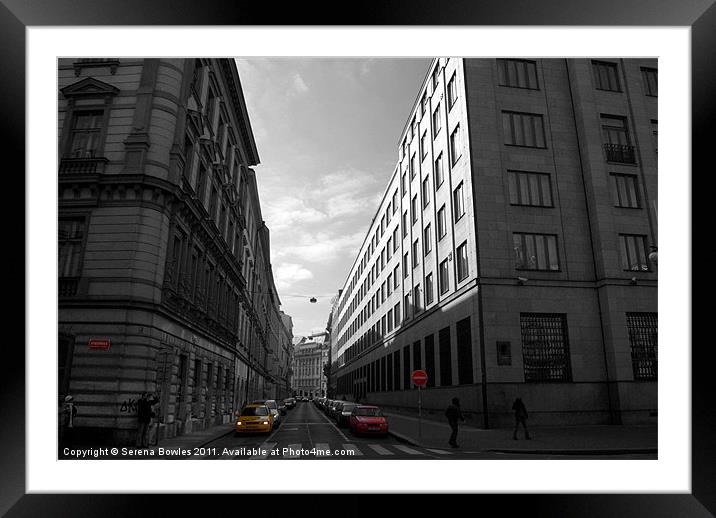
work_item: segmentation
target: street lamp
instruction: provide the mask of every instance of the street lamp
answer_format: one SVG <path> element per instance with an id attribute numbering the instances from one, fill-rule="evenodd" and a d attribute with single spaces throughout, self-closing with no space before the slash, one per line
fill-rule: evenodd
<path id="1" fill-rule="evenodd" d="M 650 247 L 651 251 L 648 256 L 649 261 L 653 263 L 656 267 L 658 263 L 658 250 L 657 246 L 651 245 Z"/>

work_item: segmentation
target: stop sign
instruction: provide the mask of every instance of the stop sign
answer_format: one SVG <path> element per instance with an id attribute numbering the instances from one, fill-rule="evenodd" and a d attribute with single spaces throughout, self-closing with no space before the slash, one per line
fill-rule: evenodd
<path id="1" fill-rule="evenodd" d="M 412 374 L 412 382 L 417 386 L 425 386 L 427 382 L 428 378 L 427 373 L 423 370 L 415 370 Z"/>

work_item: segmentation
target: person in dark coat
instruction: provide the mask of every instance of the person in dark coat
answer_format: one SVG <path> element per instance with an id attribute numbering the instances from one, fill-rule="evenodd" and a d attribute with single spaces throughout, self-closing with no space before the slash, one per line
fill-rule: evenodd
<path id="1" fill-rule="evenodd" d="M 136 446 L 141 447 L 148 447 L 148 432 L 151 422 L 151 420 L 155 415 L 151 407 L 159 401 L 153 394 L 150 399 L 148 394 L 145 391 L 137 403 L 137 409 L 138 425 Z"/>
<path id="2" fill-rule="evenodd" d="M 521 398 L 517 397 L 513 403 L 512 408 L 515 413 L 515 428 L 513 434 L 513 439 L 518 440 L 517 434 L 520 423 L 523 427 L 525 432 L 525 439 L 530 440 L 531 438 L 527 426 L 526 421 L 528 417 L 527 409 L 523 402 Z"/>
<path id="3" fill-rule="evenodd" d="M 72 395 L 67 395 L 64 399 L 63 405 L 60 411 L 60 435 L 59 439 L 60 445 L 71 444 L 73 439 L 74 423 L 75 418 L 78 412 L 76 404 Z"/>
<path id="4" fill-rule="evenodd" d="M 463 421 L 465 420 L 460 408 L 459 399 L 456 397 L 452 399 L 452 403 L 448 407 L 445 412 L 447 419 L 452 431 L 449 441 L 449 443 L 454 449 L 459 447 L 456 440 L 458 431 L 458 421 Z"/>

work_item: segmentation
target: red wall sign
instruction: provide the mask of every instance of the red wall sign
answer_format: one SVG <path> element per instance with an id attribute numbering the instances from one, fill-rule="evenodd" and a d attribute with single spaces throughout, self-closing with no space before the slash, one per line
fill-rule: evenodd
<path id="1" fill-rule="evenodd" d="M 428 378 L 427 373 L 423 370 L 415 370 L 412 374 L 412 381 L 415 385 L 420 386 L 425 386 L 427 382 Z"/>
<path id="2" fill-rule="evenodd" d="M 102 350 L 107 351 L 110 347 L 110 339 L 89 339 L 89 348 L 92 350 Z"/>

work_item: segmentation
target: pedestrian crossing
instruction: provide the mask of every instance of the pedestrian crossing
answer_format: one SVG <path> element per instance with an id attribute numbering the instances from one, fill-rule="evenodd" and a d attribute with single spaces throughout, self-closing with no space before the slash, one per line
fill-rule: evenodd
<path id="1" fill-rule="evenodd" d="M 363 443 L 359 445 L 352 443 L 329 444 L 324 442 L 312 444 L 293 443 L 280 445 L 275 442 L 265 442 L 256 448 L 260 451 L 248 457 L 252 460 L 262 460 L 272 458 L 290 459 L 313 458 L 319 457 L 326 458 L 332 457 L 337 458 L 376 457 L 393 457 L 397 455 L 403 456 L 407 455 L 429 457 L 452 455 L 451 452 L 434 448 L 414 448 L 400 444 L 385 444 Z M 246 458 L 246 456 L 236 455 L 232 458 Z"/>
<path id="2" fill-rule="evenodd" d="M 353 443 L 314 443 L 310 444 L 269 442 L 267 441 L 257 446 L 247 447 L 240 450 L 230 450 L 230 455 L 223 455 L 219 452 L 215 455 L 205 457 L 225 460 L 234 459 L 264 460 L 269 459 L 287 459 L 330 458 L 342 459 L 359 458 L 389 458 L 399 456 L 404 458 L 405 456 L 435 458 L 452 455 L 452 452 L 434 448 L 428 448 L 412 447 L 401 444 Z"/>

